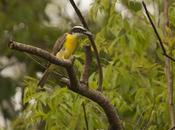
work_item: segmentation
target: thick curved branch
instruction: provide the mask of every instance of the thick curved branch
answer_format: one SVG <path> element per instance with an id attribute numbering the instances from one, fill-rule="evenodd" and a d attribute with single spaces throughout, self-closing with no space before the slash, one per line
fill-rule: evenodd
<path id="1" fill-rule="evenodd" d="M 48 52 L 39 48 L 27 45 L 13 41 L 12 40 L 9 44 L 9 47 L 12 49 L 17 49 L 15 50 L 26 52 L 40 57 L 44 59 L 49 61 L 51 63 L 65 67 L 69 76 L 69 81 L 67 81 L 68 87 L 71 90 L 81 95 L 86 97 L 99 104 L 103 109 L 108 119 L 110 126 L 110 130 L 122 130 L 122 126 L 120 120 L 118 116 L 115 108 L 109 101 L 101 92 L 84 87 L 82 87 L 79 83 L 77 78 L 73 67 L 72 62 L 64 61 L 62 61 L 57 58 Z"/>
<path id="2" fill-rule="evenodd" d="M 73 91 L 81 95 L 86 97 L 99 104 L 103 109 L 108 119 L 108 121 L 110 125 L 110 130 L 122 130 L 122 126 L 119 118 L 117 114 L 117 112 L 115 108 L 104 95 L 100 92 L 95 90 L 89 89 L 85 87 L 81 87 L 81 85 L 78 89 L 74 90 Z"/>
<path id="3" fill-rule="evenodd" d="M 69 75 L 69 79 L 70 79 L 68 88 L 73 91 L 81 95 L 86 97 L 99 104 L 103 109 L 108 119 L 108 121 L 110 125 L 110 130 L 122 130 L 122 126 L 116 110 L 115 109 L 115 108 L 109 101 L 101 92 L 94 90 L 91 89 L 80 85 L 79 83 L 78 85 L 78 81 L 76 77 L 75 70 L 74 72 L 73 66 L 67 68 L 67 71 Z"/>
<path id="4" fill-rule="evenodd" d="M 102 69 L 100 62 L 99 54 L 95 43 L 94 38 L 93 36 L 88 36 L 89 39 L 94 50 L 95 55 L 97 60 L 97 63 L 99 71 L 99 75 L 98 88 L 99 91 L 103 91 L 102 90 L 103 74 Z M 75 11 L 83 25 L 83 26 L 89 30 L 88 24 L 86 22 L 82 14 L 81 13 L 81 12 L 76 5 L 74 1 L 75 0 L 69 0 Z"/>
<path id="5" fill-rule="evenodd" d="M 54 64 L 59 65 L 63 67 L 67 67 L 71 66 L 71 62 L 69 61 L 64 61 L 57 58 L 48 52 L 42 49 L 32 46 L 24 44 L 14 41 L 10 41 L 8 47 L 9 45 L 9 48 L 24 52 L 26 52 L 40 57 L 46 59 L 44 60 L 50 61 Z"/>

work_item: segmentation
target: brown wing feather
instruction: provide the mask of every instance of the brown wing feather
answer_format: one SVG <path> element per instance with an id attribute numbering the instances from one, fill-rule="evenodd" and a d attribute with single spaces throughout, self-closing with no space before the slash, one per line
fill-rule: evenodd
<path id="1" fill-rule="evenodd" d="M 58 51 L 59 52 L 63 46 L 64 43 L 66 39 L 66 34 L 67 36 L 66 32 L 64 35 L 58 38 L 54 45 L 52 52 L 53 55 L 56 55 Z"/>

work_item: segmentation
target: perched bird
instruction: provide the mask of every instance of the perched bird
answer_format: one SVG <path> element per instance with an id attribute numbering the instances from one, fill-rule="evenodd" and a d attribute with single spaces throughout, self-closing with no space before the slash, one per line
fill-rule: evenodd
<path id="1" fill-rule="evenodd" d="M 52 53 L 54 55 L 58 58 L 63 60 L 68 59 L 72 56 L 76 49 L 78 45 L 78 41 L 82 35 L 92 36 L 92 33 L 88 31 L 88 30 L 81 26 L 75 26 L 67 33 L 66 33 L 60 37 L 59 37 L 55 43 L 53 48 Z M 44 73 L 38 84 L 41 88 L 43 87 L 48 77 L 49 73 L 53 71 L 55 69 L 55 65 L 53 64 L 49 64 Z"/>

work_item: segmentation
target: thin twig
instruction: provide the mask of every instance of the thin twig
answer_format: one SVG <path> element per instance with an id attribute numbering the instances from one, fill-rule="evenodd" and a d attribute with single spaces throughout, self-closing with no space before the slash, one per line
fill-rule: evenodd
<path id="1" fill-rule="evenodd" d="M 143 0 L 142 3 L 142 4 L 145 10 L 147 16 L 150 22 L 150 24 L 151 24 L 154 31 L 158 39 L 164 55 L 165 53 L 166 55 L 166 51 L 163 45 L 163 43 L 161 39 L 155 26 L 150 16 L 145 3 L 144 2 Z"/>
<path id="2" fill-rule="evenodd" d="M 95 42 L 92 36 L 89 36 L 89 38 L 92 44 L 92 46 L 94 50 L 97 61 L 97 63 L 99 71 L 99 75 L 98 84 L 98 88 L 96 88 L 100 91 L 102 91 L 103 75 L 103 73 L 102 68 L 100 62 L 100 60 L 97 49 L 95 45 Z"/>
<path id="3" fill-rule="evenodd" d="M 76 5 L 74 1 L 75 0 L 69 0 L 74 9 L 80 20 L 84 27 L 89 30 L 89 28 L 82 14 L 81 13 L 81 12 L 77 6 Z"/>
<path id="4" fill-rule="evenodd" d="M 26 53 L 23 53 L 27 56 L 39 65 L 45 69 L 47 69 L 47 67 L 43 65 L 38 61 L 36 61 L 38 60 L 34 58 L 30 55 Z M 69 78 L 64 75 L 56 71 L 53 71 L 51 72 L 61 78 L 67 79 Z"/>
<path id="5" fill-rule="evenodd" d="M 103 74 L 102 69 L 100 62 L 99 54 L 95 43 L 94 38 L 93 36 L 88 36 L 89 39 L 94 50 L 95 56 L 97 60 L 97 62 L 99 73 L 98 88 L 99 91 L 103 91 L 102 90 Z M 83 25 L 83 26 L 89 30 L 88 24 L 86 22 L 83 16 L 78 8 L 75 3 L 74 0 L 69 0 L 75 11 Z"/>
<path id="6" fill-rule="evenodd" d="M 143 0 L 142 3 L 142 4 L 146 13 L 147 16 L 154 31 L 159 41 L 159 43 L 163 52 L 163 55 L 167 57 L 173 61 L 175 62 L 175 59 L 168 55 L 166 51 L 161 38 L 152 20 L 150 16 L 145 3 L 144 2 Z"/>
<path id="7" fill-rule="evenodd" d="M 84 116 L 86 127 L 87 130 L 89 130 L 87 117 L 85 105 L 84 101 L 82 104 L 83 108 Z"/>

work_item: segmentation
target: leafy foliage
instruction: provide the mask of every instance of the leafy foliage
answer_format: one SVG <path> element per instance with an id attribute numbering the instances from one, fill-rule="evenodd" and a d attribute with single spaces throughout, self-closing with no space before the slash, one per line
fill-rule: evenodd
<path id="1" fill-rule="evenodd" d="M 130 18 L 122 18 L 121 14 L 115 10 L 116 0 L 94 0 L 88 14 L 87 18 L 95 33 L 95 37 L 103 67 L 104 77 L 103 85 L 105 94 L 116 108 L 125 129 L 130 130 L 134 129 L 157 130 L 168 129 L 170 126 L 170 122 L 168 110 L 167 99 L 166 81 L 164 71 L 163 57 L 152 28 L 143 13 L 140 2 L 133 0 L 120 0 L 130 11 L 134 15 Z M 48 90 L 45 92 L 36 92 L 37 81 L 35 78 L 27 77 L 24 82 L 25 90 L 23 102 L 27 106 L 13 123 L 13 128 L 19 130 L 39 128 L 39 129 L 58 130 L 79 130 L 86 129 L 82 106 L 83 101 L 86 105 L 86 110 L 88 117 L 89 130 L 100 129 L 107 129 L 108 126 L 106 117 L 102 109 L 98 105 L 83 97 L 71 92 L 62 86 L 52 87 L 47 83 Z M 44 2 L 38 1 L 33 3 L 39 6 L 25 4 L 21 9 L 17 9 L 14 15 L 7 17 L 0 12 L 0 16 L 4 19 L 14 18 L 19 22 L 25 22 L 25 29 L 17 30 L 14 34 L 14 38 L 21 41 L 40 41 L 38 43 L 55 41 L 56 33 L 58 31 L 51 31 L 49 27 L 41 24 L 38 20 L 44 19 L 43 8 L 46 3 Z M 170 28 L 167 28 L 168 36 L 164 38 L 164 41 L 169 42 L 173 54 L 174 52 L 174 40 L 175 18 L 174 14 L 175 10 L 174 5 L 173 1 L 169 8 Z M 93 60 L 89 81 L 89 86 L 96 89 L 98 78 L 95 63 Z M 79 76 L 83 65 L 84 59 L 83 49 L 79 48 L 76 53 L 77 59 L 75 66 L 79 69 L 77 69 Z M 16 25 L 16 23 L 10 20 L 6 28 L 12 28 L 12 25 Z M 162 1 L 160 0 L 156 4 L 159 6 L 162 15 Z M 160 26 L 158 27 L 160 34 L 162 34 Z M 15 9 L 10 7 L 11 12 Z M 24 12 L 22 17 L 20 12 Z M 86 43 L 87 39 L 82 42 Z M 39 5 L 41 2 L 44 5 Z M 33 13 L 38 11 L 38 14 Z M 14 3 L 12 2 L 12 7 Z"/>
<path id="2" fill-rule="evenodd" d="M 15 129 L 32 129 L 36 127 L 44 129 L 40 126 L 37 126 L 37 122 L 43 121 L 45 129 L 54 129 L 52 130 L 59 129 L 63 129 L 67 130 L 76 129 L 85 129 L 85 124 L 82 103 L 84 102 L 86 106 L 86 111 L 88 116 L 89 124 L 90 129 L 104 128 L 107 129 L 106 121 L 106 118 L 103 112 L 97 105 L 82 97 L 78 95 L 73 93 L 66 88 L 57 88 L 51 89 L 45 92 L 36 92 L 37 82 L 37 80 L 30 77 L 27 77 L 25 81 L 25 97 L 23 102 L 27 104 L 27 108 L 24 110 L 22 115 L 15 121 L 13 125 Z M 25 120 L 25 122 L 22 121 Z"/>

